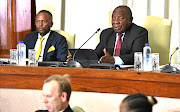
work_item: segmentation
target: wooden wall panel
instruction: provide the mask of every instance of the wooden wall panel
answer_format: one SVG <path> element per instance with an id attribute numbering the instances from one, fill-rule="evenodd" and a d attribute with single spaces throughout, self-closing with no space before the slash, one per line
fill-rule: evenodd
<path id="1" fill-rule="evenodd" d="M 31 21 L 35 16 L 34 14 L 35 4 L 34 0 L 0 0 L 0 58 L 9 58 L 9 50 L 12 48 L 16 48 L 18 41 L 23 40 L 23 39 L 26 34 L 31 32 L 34 26 Z M 33 11 L 33 15 L 31 14 Z M 34 22 L 34 19 L 33 20 Z"/>
<path id="2" fill-rule="evenodd" d="M 1 0 L 0 3 L 1 4 L 0 7 L 0 28 L 1 26 L 0 30 L 1 34 L 0 32 L 0 57 L 5 57 L 9 56 L 9 50 L 12 46 L 11 40 L 12 40 L 12 24 L 11 17 L 12 19 L 13 15 L 11 15 L 11 9 L 12 7 L 11 0 Z M 11 38 L 8 38 L 9 37 Z"/>
<path id="3" fill-rule="evenodd" d="M 7 47 L 8 43 L 8 39 L 6 38 L 8 34 L 7 31 L 8 27 L 7 29 L 8 25 L 7 27 L 8 19 L 7 10 L 8 12 L 7 7 L 8 9 L 7 4 L 7 0 L 1 0 L 0 3 L 1 4 L 0 7 L 0 50 L 4 49 L 8 49 L 8 45 Z"/>
<path id="4" fill-rule="evenodd" d="M 16 36 L 17 40 L 23 40 L 24 36 L 28 33 L 31 32 L 31 0 L 16 0 L 16 13 L 15 11 L 16 17 Z"/>

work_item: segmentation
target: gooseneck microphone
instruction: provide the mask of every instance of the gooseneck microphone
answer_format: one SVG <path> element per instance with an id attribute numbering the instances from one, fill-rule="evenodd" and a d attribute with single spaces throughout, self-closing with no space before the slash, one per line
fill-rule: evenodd
<path id="1" fill-rule="evenodd" d="M 169 62 L 169 66 L 171 63 L 171 59 L 174 54 L 179 48 L 180 47 L 176 47 L 175 51 L 171 54 Z"/>
<path id="2" fill-rule="evenodd" d="M 87 38 L 89 39 L 85 41 L 75 52 L 73 56 L 73 61 L 75 58 L 76 53 L 80 50 L 78 49 L 81 49 L 83 45 L 87 43 L 96 33 L 100 31 L 100 28 L 98 28 L 94 34 L 89 38 Z"/>
<path id="3" fill-rule="evenodd" d="M 87 40 L 74 52 L 73 56 L 73 60 L 68 61 L 67 64 L 68 67 L 72 67 L 83 68 L 83 67 L 79 62 L 75 61 L 75 58 L 76 54 L 83 46 L 85 44 L 98 32 L 100 31 L 100 28 L 98 28 L 94 34 L 87 39 L 89 40 Z"/>
<path id="4" fill-rule="evenodd" d="M 177 68 L 176 68 L 172 66 L 171 65 L 171 59 L 174 54 L 179 48 L 180 47 L 176 47 L 175 51 L 171 54 L 169 62 L 169 64 L 164 66 L 161 71 L 162 72 L 170 73 L 175 72 L 176 72 Z"/>

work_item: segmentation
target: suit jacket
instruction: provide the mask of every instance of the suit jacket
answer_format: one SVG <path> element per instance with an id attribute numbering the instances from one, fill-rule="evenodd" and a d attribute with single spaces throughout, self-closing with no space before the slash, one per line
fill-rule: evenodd
<path id="1" fill-rule="evenodd" d="M 66 61 L 66 60 L 68 53 L 68 47 L 67 42 L 65 37 L 54 31 L 51 31 L 45 46 L 43 57 L 43 61 Z M 38 33 L 39 32 L 36 31 L 32 32 L 28 34 L 24 37 L 24 42 L 26 45 L 26 54 L 28 58 L 28 50 L 30 49 L 34 49 L 36 42 L 38 38 Z M 56 49 L 50 52 L 48 52 L 48 49 L 52 46 L 56 47 L 54 48 Z"/>
<path id="2" fill-rule="evenodd" d="M 148 31 L 146 29 L 136 25 L 137 24 L 132 23 L 132 25 L 125 31 L 125 35 L 122 43 L 121 43 L 120 58 L 123 60 L 124 64 L 129 65 L 133 65 L 134 63 L 134 52 L 142 52 L 146 42 L 147 44 L 148 42 Z M 97 46 L 95 50 L 96 53 L 99 59 L 104 55 L 103 49 L 106 48 L 107 52 L 112 56 L 113 56 L 115 44 L 116 38 L 116 34 L 113 29 L 114 28 L 109 28 L 104 30 L 103 30 L 100 36 L 100 42 Z"/>
<path id="3" fill-rule="evenodd" d="M 69 105 L 63 112 L 73 112 L 73 111 L 70 107 Z M 37 112 L 48 112 L 48 110 L 36 110 L 38 111 L 34 111 Z"/>

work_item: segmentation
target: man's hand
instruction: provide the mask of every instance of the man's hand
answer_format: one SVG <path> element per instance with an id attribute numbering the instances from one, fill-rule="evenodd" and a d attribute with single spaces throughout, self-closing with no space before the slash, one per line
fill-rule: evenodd
<path id="1" fill-rule="evenodd" d="M 67 58 L 66 62 L 67 61 L 73 60 L 72 55 L 68 55 Z"/>
<path id="2" fill-rule="evenodd" d="M 100 63 L 107 63 L 114 64 L 115 62 L 115 61 L 114 57 L 109 54 L 106 50 L 107 49 L 104 49 L 104 53 L 105 55 L 101 57 L 99 61 L 97 62 Z"/>

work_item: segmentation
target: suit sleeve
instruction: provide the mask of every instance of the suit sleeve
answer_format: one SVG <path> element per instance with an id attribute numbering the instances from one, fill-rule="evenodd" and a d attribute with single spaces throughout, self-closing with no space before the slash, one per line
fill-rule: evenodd
<path id="1" fill-rule="evenodd" d="M 26 58 L 28 58 L 28 50 L 30 49 L 34 49 L 34 41 L 32 41 L 31 36 L 32 38 L 32 33 L 30 33 L 26 35 L 23 40 L 25 45 L 26 45 Z"/>
<path id="2" fill-rule="evenodd" d="M 58 61 L 66 61 L 68 53 L 68 47 L 67 43 L 66 38 L 62 36 L 57 42 L 56 46 L 57 52 L 57 53 L 56 57 Z"/>
<path id="3" fill-rule="evenodd" d="M 108 50 L 107 48 L 110 48 L 111 46 L 108 47 L 109 40 L 107 39 L 111 39 L 111 38 L 114 33 L 113 29 L 112 28 L 108 28 L 108 29 L 103 30 L 100 35 L 100 42 L 97 46 L 95 50 L 95 52 L 97 55 L 99 59 L 103 56 L 105 55 L 103 49 L 106 48 Z M 110 53 L 111 55 L 111 52 L 107 51 Z"/>
<path id="4" fill-rule="evenodd" d="M 104 41 L 102 38 L 103 36 L 101 35 L 104 35 L 103 32 L 100 34 L 100 41 L 98 45 L 96 47 L 95 52 L 97 55 L 99 59 L 104 55 L 103 49 L 105 48 L 104 44 L 103 40 Z"/>

